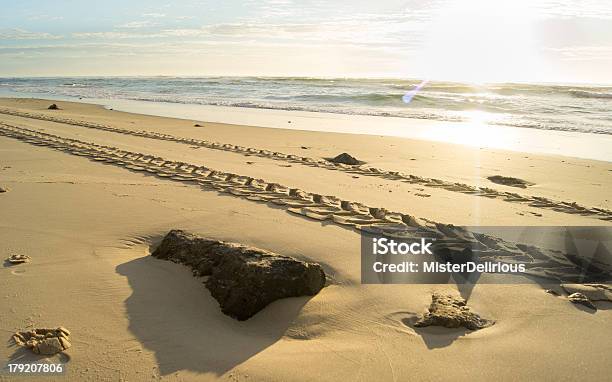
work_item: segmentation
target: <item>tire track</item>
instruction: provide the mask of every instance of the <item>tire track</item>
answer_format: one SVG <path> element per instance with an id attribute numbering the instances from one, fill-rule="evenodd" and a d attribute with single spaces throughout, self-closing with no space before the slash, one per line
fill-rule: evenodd
<path id="1" fill-rule="evenodd" d="M 521 195 L 517 193 L 501 191 L 486 187 L 479 187 L 457 182 L 451 182 L 433 178 L 427 178 L 395 171 L 389 171 L 379 168 L 340 164 L 321 159 L 312 158 L 242 146 L 196 139 L 179 137 L 168 134 L 158 133 L 144 130 L 138 131 L 125 129 L 97 123 L 15 110 L 0 108 L 0 113 L 20 117 L 59 123 L 152 139 L 170 141 L 178 143 L 275 160 L 348 173 L 380 178 L 447 190 L 453 192 L 494 199 L 498 199 L 508 202 L 522 204 L 535 208 L 552 210 L 558 212 L 583 216 L 612 222 L 612 210 L 595 207 L 586 207 L 573 202 L 556 201 L 548 198 L 542 197 Z"/>
<path id="2" fill-rule="evenodd" d="M 514 263 L 518 261 L 526 263 L 528 274 L 564 282 L 576 282 L 597 281 L 610 278 L 611 265 L 588 259 L 576 259 L 559 251 L 543 249 L 521 244 L 514 244 L 489 235 L 473 232 L 461 227 L 437 222 L 403 213 L 389 211 L 383 208 L 370 207 L 355 201 L 342 200 L 336 197 L 312 193 L 259 179 L 220 171 L 183 162 L 169 161 L 153 155 L 122 150 L 114 147 L 95 144 L 7 124 L 0 122 L 0 135 L 19 140 L 32 145 L 47 147 L 72 155 L 84 157 L 95 162 L 121 167 L 136 172 L 145 172 L 163 179 L 199 185 L 202 189 L 216 191 L 252 201 L 265 203 L 282 208 L 290 213 L 320 221 L 324 221 L 360 231 L 400 239 L 412 239 L 420 237 L 435 238 L 434 251 L 443 251 L 449 259 L 464 257 L 467 250 L 480 260 Z"/>

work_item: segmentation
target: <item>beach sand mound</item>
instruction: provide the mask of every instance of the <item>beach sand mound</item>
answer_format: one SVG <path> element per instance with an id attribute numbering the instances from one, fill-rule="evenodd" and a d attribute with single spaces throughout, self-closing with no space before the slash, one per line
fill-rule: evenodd
<path id="1" fill-rule="evenodd" d="M 71 347 L 71 343 L 69 341 L 70 332 L 66 329 L 62 327 L 54 329 L 32 329 L 32 330 L 15 333 L 12 338 L 17 345 L 26 347 L 31 349 L 34 353 L 44 355 L 53 355 L 61 352 Z"/>
<path id="2" fill-rule="evenodd" d="M 493 325 L 495 321 L 482 318 L 477 314 L 471 312 L 464 299 L 460 297 L 448 295 L 444 295 L 436 293 L 432 295 L 432 302 L 427 313 L 414 324 L 415 327 L 440 326 L 448 328 L 458 328 L 463 327 L 469 330 L 476 330 L 488 327 Z"/>
<path id="3" fill-rule="evenodd" d="M 327 160 L 334 163 L 338 163 L 350 165 L 357 165 L 365 163 L 365 162 L 359 160 L 347 153 L 342 153 L 333 158 L 327 158 Z"/>
<path id="4" fill-rule="evenodd" d="M 494 183 L 508 186 L 513 187 L 523 188 L 527 188 L 527 186 L 531 186 L 534 184 L 518 178 L 496 175 L 487 177 L 487 179 Z"/>
<path id="5" fill-rule="evenodd" d="M 168 260 L 190 266 L 195 276 L 209 276 L 205 285 L 220 305 L 223 313 L 239 320 L 245 320 L 251 317 L 272 302 L 285 297 L 314 296 L 324 287 L 326 279 L 324 271 L 319 264 L 306 262 L 253 247 L 198 237 L 180 230 L 172 230 L 164 238 L 161 244 L 151 255 L 157 258 Z"/>

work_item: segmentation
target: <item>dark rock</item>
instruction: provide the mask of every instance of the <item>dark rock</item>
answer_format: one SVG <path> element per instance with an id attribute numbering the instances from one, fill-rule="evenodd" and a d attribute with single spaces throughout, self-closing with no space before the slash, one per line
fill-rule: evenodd
<path id="1" fill-rule="evenodd" d="M 197 127 L 201 127 L 203 126 L 197 123 L 192 126 Z"/>
<path id="2" fill-rule="evenodd" d="M 534 184 L 518 178 L 509 177 L 498 175 L 490 176 L 486 178 L 494 183 L 514 187 L 525 188 Z"/>
<path id="3" fill-rule="evenodd" d="M 439 326 L 450 328 L 456 328 L 463 327 L 470 330 L 476 330 L 488 327 L 493 325 L 495 321 L 484 319 L 469 310 L 463 298 L 449 295 L 443 295 L 435 293 L 432 296 L 432 302 L 426 314 L 415 323 L 414 327 Z"/>
<path id="4" fill-rule="evenodd" d="M 347 153 L 342 153 L 335 157 L 330 159 L 327 159 L 331 162 L 336 163 L 340 163 L 350 165 L 358 165 L 364 163 Z"/>
<path id="5" fill-rule="evenodd" d="M 595 310 L 597 309 L 595 305 L 582 293 L 577 292 L 568 296 L 568 299 L 571 303 L 578 304 L 585 306 L 591 309 Z"/>
<path id="6" fill-rule="evenodd" d="M 59 110 L 59 108 L 56 104 L 52 104 L 48 106 L 48 109 L 51 110 Z"/>
<path id="7" fill-rule="evenodd" d="M 168 260 L 190 266 L 199 276 L 210 276 L 205 284 L 220 305 L 223 313 L 239 320 L 245 320 L 251 317 L 272 302 L 281 298 L 316 295 L 325 285 L 325 273 L 319 264 L 300 261 L 290 257 L 280 255 L 257 248 L 199 237 L 180 230 L 172 230 L 164 238 L 161 244 L 151 255 L 157 258 Z"/>

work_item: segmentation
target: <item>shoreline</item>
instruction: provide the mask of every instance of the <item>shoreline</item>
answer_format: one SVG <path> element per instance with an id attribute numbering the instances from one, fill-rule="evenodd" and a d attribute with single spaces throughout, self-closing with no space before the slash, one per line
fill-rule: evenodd
<path id="1" fill-rule="evenodd" d="M 555 155 L 612 162 L 609 149 L 612 145 L 612 135 L 492 125 L 484 125 L 476 122 L 447 122 L 435 120 L 313 112 L 233 107 L 142 101 L 119 99 L 106 99 L 47 96 L 43 94 L 2 92 L 0 98 L 42 99 L 92 104 L 114 110 L 137 114 L 227 124 L 290 130 L 370 135 L 413 139 L 425 141 L 449 143 L 472 147 L 479 147 L 535 154 Z M 377 125 L 376 129 L 372 133 L 372 125 Z"/>

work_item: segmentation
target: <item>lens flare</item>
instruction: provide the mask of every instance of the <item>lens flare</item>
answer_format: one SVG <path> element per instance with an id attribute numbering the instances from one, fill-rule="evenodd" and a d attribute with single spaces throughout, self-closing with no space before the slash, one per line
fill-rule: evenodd
<path id="1" fill-rule="evenodd" d="M 409 104 L 416 95 L 429 81 L 430 80 L 424 80 L 413 89 L 407 92 L 402 98 L 403 102 L 407 104 Z"/>

